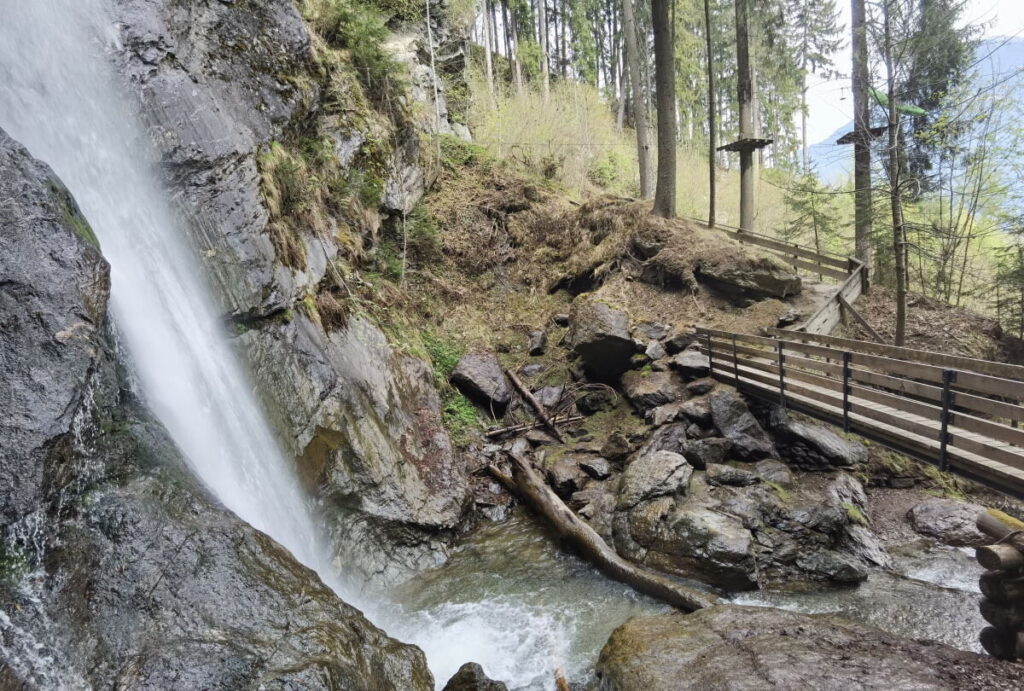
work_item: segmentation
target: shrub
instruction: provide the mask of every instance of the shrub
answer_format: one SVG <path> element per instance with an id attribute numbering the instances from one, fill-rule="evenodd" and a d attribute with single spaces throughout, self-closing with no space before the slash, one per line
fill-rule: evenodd
<path id="1" fill-rule="evenodd" d="M 400 65 L 384 47 L 390 35 L 386 23 L 387 17 L 374 4 L 356 0 L 302 0 L 300 7 L 304 17 L 331 47 L 347 51 L 352 65 L 367 94 L 376 105 L 398 115 L 401 108 L 405 79 Z"/>

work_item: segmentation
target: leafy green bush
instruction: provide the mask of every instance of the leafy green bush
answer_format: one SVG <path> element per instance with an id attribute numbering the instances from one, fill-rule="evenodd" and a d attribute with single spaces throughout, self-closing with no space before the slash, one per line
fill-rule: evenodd
<path id="1" fill-rule="evenodd" d="M 388 17 L 372 4 L 358 0 L 302 0 L 300 7 L 304 17 L 331 47 L 347 51 L 354 69 L 368 96 L 376 106 L 397 114 L 402 106 L 402 95 L 405 89 L 405 77 L 399 63 L 384 47 L 390 35 L 386 22 Z M 409 0 L 402 0 L 397 4 L 406 4 Z"/>

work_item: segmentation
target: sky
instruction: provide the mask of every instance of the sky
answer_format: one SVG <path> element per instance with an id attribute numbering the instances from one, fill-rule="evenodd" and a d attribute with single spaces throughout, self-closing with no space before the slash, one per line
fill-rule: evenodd
<path id="1" fill-rule="evenodd" d="M 811 144 L 819 142 L 830 136 L 839 128 L 852 120 L 852 103 L 849 79 L 827 82 L 812 76 L 812 80 L 808 95 L 808 103 L 810 115 L 808 123 L 808 139 Z M 969 0 L 965 19 L 972 23 L 986 23 L 984 38 L 1018 35 L 1024 39 L 1024 0 Z M 851 60 L 848 42 L 835 57 L 836 67 L 848 74 L 851 68 Z M 838 0 L 842 15 L 842 21 L 848 33 L 850 24 L 850 0 Z"/>

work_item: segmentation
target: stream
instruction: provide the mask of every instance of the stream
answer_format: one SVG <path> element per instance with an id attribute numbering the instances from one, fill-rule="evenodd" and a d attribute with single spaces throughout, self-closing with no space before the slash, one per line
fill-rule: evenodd
<path id="1" fill-rule="evenodd" d="M 505 523 L 485 526 L 470 537 L 444 566 L 423 575 L 399 589 L 394 596 L 408 610 L 415 611 L 426 627 L 415 642 L 425 648 L 436 674 L 452 673 L 466 660 L 478 661 L 489 675 L 518 690 L 554 689 L 554 669 L 561 669 L 571 683 L 586 683 L 610 632 L 632 616 L 668 613 L 672 609 L 607 578 L 579 559 L 558 549 L 555 538 L 528 516 L 518 516 Z M 859 587 L 792 593 L 773 591 L 743 593 L 731 598 L 735 604 L 775 607 L 805 613 L 830 613 L 861 621 L 902 637 L 935 640 L 961 649 L 979 652 L 978 633 L 986 625 L 978 613 L 978 577 L 982 571 L 967 549 L 936 548 L 918 555 L 895 557 L 897 574 L 875 572 Z M 453 625 L 474 627 L 491 634 L 464 638 L 473 644 L 453 655 L 431 649 L 432 636 Z"/>

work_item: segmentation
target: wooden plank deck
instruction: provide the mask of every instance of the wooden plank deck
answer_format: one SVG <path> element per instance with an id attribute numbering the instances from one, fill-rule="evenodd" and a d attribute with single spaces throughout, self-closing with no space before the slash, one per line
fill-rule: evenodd
<path id="1" fill-rule="evenodd" d="M 841 426 L 882 444 L 1017 497 L 1024 497 L 1024 431 L 997 418 L 984 418 L 985 412 L 1010 413 L 1009 422 L 1018 420 L 1022 407 L 982 395 L 1001 397 L 1009 393 L 1024 397 L 1024 368 L 990 367 L 982 361 L 956 363 L 973 366 L 974 372 L 957 371 L 954 380 L 975 392 L 971 394 L 953 390 L 951 383 L 944 380 L 942 367 L 910 359 L 916 351 L 901 349 L 899 360 L 879 355 L 842 350 L 803 341 L 791 341 L 700 329 L 702 349 L 711 356 L 713 377 L 747 392 Z M 977 371 L 1023 374 L 1020 380 L 981 374 Z M 876 344 L 843 340 L 843 346 L 882 348 Z M 941 360 L 941 365 L 953 364 L 953 360 Z M 924 358 L 937 363 L 932 353 Z M 943 445 L 943 419 L 947 438 Z"/>

